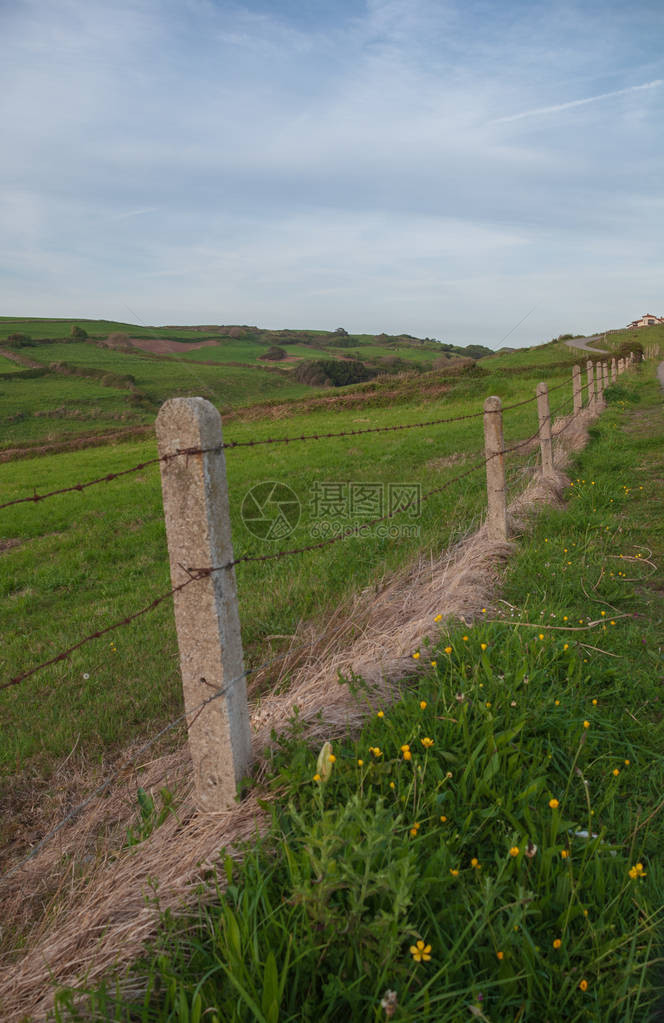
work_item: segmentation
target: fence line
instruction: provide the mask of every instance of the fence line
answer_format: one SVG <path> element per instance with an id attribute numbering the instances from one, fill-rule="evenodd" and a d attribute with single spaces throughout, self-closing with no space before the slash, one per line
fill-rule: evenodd
<path id="1" fill-rule="evenodd" d="M 189 607 L 190 620 L 181 625 L 180 595 L 191 583 L 202 581 L 246 563 L 273 561 L 330 547 L 357 534 L 357 525 L 348 527 L 322 541 L 266 554 L 233 556 L 225 475 L 224 449 L 266 443 L 280 443 L 401 430 L 485 417 L 485 456 L 440 486 L 417 496 L 422 504 L 479 470 L 486 467 L 489 502 L 488 526 L 496 526 L 490 534 L 495 541 L 507 539 L 507 520 L 500 510 L 505 503 L 504 456 L 527 446 L 539 437 L 543 472 L 548 468 L 544 443 L 549 437 L 552 417 L 569 404 L 569 399 L 551 414 L 546 385 L 540 383 L 534 396 L 502 408 L 499 398 L 487 399 L 483 412 L 411 424 L 401 424 L 364 430 L 224 443 L 219 413 L 204 399 L 172 399 L 163 406 L 157 421 L 160 455 L 129 469 L 58 491 L 10 502 L 33 501 L 90 486 L 160 463 L 173 587 L 139 610 L 88 635 L 60 653 L 0 685 L 0 690 L 15 686 L 51 665 L 66 659 L 84 645 L 136 620 L 173 596 L 175 600 L 181 671 L 188 662 L 197 664 L 197 647 L 206 646 L 213 656 L 205 673 L 223 684 L 224 668 L 223 649 L 229 641 L 234 653 L 226 663 L 232 681 L 216 690 L 215 695 L 186 709 L 178 722 L 200 708 L 192 724 L 210 701 L 230 692 L 248 674 L 243 669 L 234 574 L 201 594 L 195 615 Z M 229 702 L 218 716 L 222 730 L 206 726 L 208 761 L 222 743 L 233 746 L 233 736 L 240 726 L 246 730 L 244 760 L 251 754 L 245 691 L 234 710 Z M 539 428 L 529 437 L 506 448 L 502 434 L 502 413 L 534 402 L 538 402 Z M 601 364 L 588 380 L 588 409 L 595 413 L 602 407 L 603 385 L 608 383 L 608 365 Z M 192 544 L 187 542 L 187 528 L 191 529 L 189 512 L 198 516 L 198 504 L 210 506 L 193 532 L 201 536 Z M 212 790 L 231 796 L 227 779 L 219 779 L 208 762 L 206 767 Z M 411 502 L 361 524 L 368 529 L 412 508 Z M 573 378 L 574 413 L 562 429 L 567 429 L 578 418 L 577 399 L 579 373 L 575 366 Z M 188 495 L 175 515 L 167 500 L 169 486 L 173 495 Z M 193 568 L 186 563 L 194 550 L 201 552 L 208 564 Z M 191 447 L 168 450 L 170 436 L 193 442 Z M 174 464 L 173 458 L 199 453 L 203 458 Z M 229 758 L 238 780 L 238 761 L 234 750 Z M 214 551 L 231 554 L 215 565 Z M 552 393 L 570 384 L 566 381 L 550 389 Z M 237 636 L 233 646 L 231 624 L 235 622 Z M 197 780 L 201 775 L 200 764 L 194 763 Z M 179 558 L 175 548 L 191 552 Z M 194 681 L 213 685 L 201 675 Z M 621 361 L 620 370 L 628 367 Z"/>
<path id="2" fill-rule="evenodd" d="M 484 413 L 480 411 L 474 413 L 407 424 L 400 424 L 356 430 L 300 435 L 244 441 L 229 441 L 212 448 L 203 448 L 197 447 L 183 448 L 169 454 L 143 461 L 127 469 L 109 473 L 95 479 L 40 494 L 36 492 L 32 495 L 0 503 L 0 510 L 23 503 L 34 503 L 70 492 L 79 492 L 92 486 L 110 482 L 116 479 L 142 470 L 151 465 L 158 464 L 175 457 L 214 453 L 221 450 L 231 450 L 242 447 L 252 447 L 269 444 L 289 444 L 303 441 L 331 439 L 345 437 L 356 437 L 361 435 L 414 429 L 465 421 L 481 417 Z M 531 397 L 503 408 L 503 412 L 535 402 L 536 397 Z M 568 384 L 566 381 L 550 389 L 550 393 Z"/>
<path id="3" fill-rule="evenodd" d="M 142 744 L 129 757 L 125 757 L 114 771 L 83 800 L 75 806 L 22 858 L 0 877 L 0 882 L 7 881 L 40 852 L 62 829 L 79 816 L 92 801 L 103 794 L 140 756 L 181 723 L 190 717 L 189 727 L 211 703 L 228 694 L 236 684 L 253 674 L 265 670 L 297 653 L 310 647 L 312 643 L 308 640 L 252 668 L 244 669 L 203 700 L 177 716 Z M 28 673 L 0 686 L 4 688 L 28 677 L 35 672 L 68 656 L 89 640 L 97 638 L 112 629 L 128 623 L 162 603 L 171 595 L 197 579 L 193 577 L 159 597 L 140 611 L 116 624 L 92 634 L 73 647 Z M 442 486 L 429 491 L 422 497 L 423 501 L 447 489 L 453 484 L 482 468 L 492 459 L 486 458 L 477 462 L 467 471 L 459 475 Z M 518 450 L 539 437 L 539 428 L 529 438 L 502 450 L 503 455 Z M 576 418 L 575 413 L 557 436 L 567 430 Z M 565 405 L 569 405 L 569 400 L 551 413 L 551 417 L 557 414 Z"/>
<path id="4" fill-rule="evenodd" d="M 77 650 L 88 643 L 129 624 L 136 619 L 151 611 L 190 584 L 214 573 L 229 570 L 240 564 L 281 559 L 288 556 L 301 554 L 325 548 L 354 535 L 354 530 L 350 529 L 318 543 L 264 555 L 242 555 L 218 566 L 196 567 L 181 566 L 190 575 L 188 579 L 165 592 L 137 611 L 120 619 L 101 629 L 93 632 L 51 658 L 18 675 L 0 684 L 0 691 L 10 688 L 21 683 L 46 668 L 67 659 Z M 423 503 L 432 497 L 447 490 L 454 484 L 486 466 L 490 459 L 485 457 L 440 487 L 428 491 L 419 498 Z M 503 455 L 512 453 L 532 443 L 540 434 L 540 427 L 536 431 L 525 439 L 503 449 Z M 362 524 L 369 528 L 397 515 L 397 510 Z M 162 457 L 153 459 L 153 463 L 167 460 Z M 551 414 L 556 415 L 562 405 Z M 504 409 L 517 407 L 524 402 Z M 536 397 L 527 400 L 531 403 Z"/>
<path id="5" fill-rule="evenodd" d="M 154 609 L 173 595 L 180 592 L 192 583 L 218 572 L 231 569 L 240 564 L 278 559 L 327 547 L 353 534 L 342 533 L 315 544 L 291 549 L 266 555 L 242 555 L 219 566 L 198 569 L 181 566 L 188 573 L 189 578 L 161 595 L 133 614 L 124 617 L 104 628 L 91 633 L 57 655 L 0 685 L 0 691 L 21 683 L 41 670 L 66 659 L 82 646 L 128 624 Z M 485 465 L 486 460 L 482 460 L 474 465 L 468 470 L 449 481 L 443 486 L 430 491 L 421 497 L 422 502 L 435 494 L 441 492 Z M 398 510 L 388 515 L 364 524 L 370 526 L 398 513 Z"/>

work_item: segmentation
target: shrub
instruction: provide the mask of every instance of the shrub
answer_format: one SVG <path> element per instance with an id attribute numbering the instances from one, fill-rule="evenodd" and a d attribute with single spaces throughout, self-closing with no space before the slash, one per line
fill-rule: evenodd
<path id="1" fill-rule="evenodd" d="M 263 355 L 259 356 L 259 359 L 275 361 L 279 361 L 287 357 L 287 352 L 282 348 L 273 344 Z"/>
<path id="2" fill-rule="evenodd" d="M 377 374 L 361 362 L 356 360 L 315 360 L 301 363 L 295 370 L 295 378 L 300 382 L 315 386 L 329 386 L 340 387 L 369 380 Z"/>
<path id="3" fill-rule="evenodd" d="M 643 361 L 644 353 L 642 344 L 635 340 L 628 340 L 621 343 L 615 354 L 615 358 L 629 358 L 632 353 L 635 355 L 637 363 Z"/>
<path id="4" fill-rule="evenodd" d="M 70 335 L 71 337 L 79 340 L 83 340 L 88 338 L 88 333 L 84 329 L 77 325 L 73 325 L 71 329 Z"/>

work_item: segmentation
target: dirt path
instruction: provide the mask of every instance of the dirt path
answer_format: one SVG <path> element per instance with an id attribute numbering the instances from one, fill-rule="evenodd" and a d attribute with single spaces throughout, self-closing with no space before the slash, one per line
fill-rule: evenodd
<path id="1" fill-rule="evenodd" d="M 565 343 L 570 347 L 574 347 L 591 353 L 602 354 L 609 354 L 607 350 L 602 349 L 595 347 L 589 347 L 590 344 L 598 340 L 604 335 L 597 334 L 589 337 L 576 339 L 567 340 Z"/>
<path id="2" fill-rule="evenodd" d="M 43 368 L 44 365 L 29 358 L 4 347 L 0 347 L 0 354 L 11 361 L 26 368 Z"/>

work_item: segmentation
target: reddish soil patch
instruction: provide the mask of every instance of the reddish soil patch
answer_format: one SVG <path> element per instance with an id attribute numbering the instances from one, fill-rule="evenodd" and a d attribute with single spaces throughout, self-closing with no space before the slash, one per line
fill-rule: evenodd
<path id="1" fill-rule="evenodd" d="M 219 341 L 212 339 L 196 342 L 179 342 L 164 338 L 131 338 L 132 345 L 146 351 L 156 354 L 170 354 L 177 353 L 182 354 L 195 349 L 217 345 Z"/>
<path id="2" fill-rule="evenodd" d="M 4 539 L 0 538 L 0 554 L 17 546 L 19 546 L 24 542 L 20 539 L 16 538 L 8 538 Z"/>

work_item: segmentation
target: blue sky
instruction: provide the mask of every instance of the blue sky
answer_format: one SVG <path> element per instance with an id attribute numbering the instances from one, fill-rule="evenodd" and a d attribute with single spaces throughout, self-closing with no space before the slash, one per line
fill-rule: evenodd
<path id="1" fill-rule="evenodd" d="M 582 332 L 622 325 L 644 312 L 664 313 L 664 51 L 664 5 L 658 0 L 634 3 L 489 2 L 485 0 L 246 0 L 0 0 L 0 118 L 4 143 L 0 169 L 0 314 L 90 316 L 150 323 L 241 323 L 435 336 L 456 343 L 531 345 L 568 330 Z"/>

